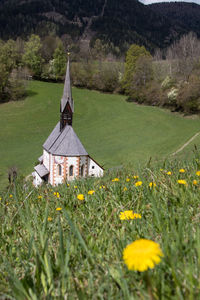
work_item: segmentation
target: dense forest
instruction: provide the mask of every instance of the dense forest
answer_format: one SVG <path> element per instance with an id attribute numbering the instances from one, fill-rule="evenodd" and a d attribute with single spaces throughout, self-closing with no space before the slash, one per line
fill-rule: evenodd
<path id="1" fill-rule="evenodd" d="M 156 13 L 161 15 L 171 21 L 171 24 L 174 24 L 175 28 L 178 23 L 180 27 L 185 29 L 188 32 L 192 31 L 192 32 L 196 33 L 199 38 L 200 36 L 200 5 L 194 3 L 178 2 L 165 2 L 163 3 L 157 3 L 149 5 L 150 8 Z"/>
<path id="2" fill-rule="evenodd" d="M 33 33 L 37 34 L 42 38 L 48 35 L 53 34 L 63 38 L 71 38 L 74 42 L 81 41 L 87 45 L 89 43 L 94 44 L 96 39 L 100 39 L 108 44 L 111 43 L 119 47 L 122 53 L 126 52 L 130 44 L 134 43 L 145 46 L 150 51 L 157 47 L 164 48 L 183 35 L 193 30 L 198 36 L 200 32 L 199 26 L 193 26 L 193 11 L 185 8 L 188 13 L 187 18 L 191 20 L 186 26 L 176 18 L 173 19 L 168 16 L 172 13 L 163 15 L 161 11 L 145 5 L 136 0 L 129 0 L 125 1 L 115 0 L 83 0 L 85 1 L 77 0 L 72 1 L 68 0 L 31 0 L 27 1 L 19 0 L 1 0 L 0 5 L 0 38 L 6 40 L 9 38 L 15 39 L 18 37 L 26 38 Z M 195 21 L 198 14 L 199 16 L 199 9 L 195 16 Z"/>

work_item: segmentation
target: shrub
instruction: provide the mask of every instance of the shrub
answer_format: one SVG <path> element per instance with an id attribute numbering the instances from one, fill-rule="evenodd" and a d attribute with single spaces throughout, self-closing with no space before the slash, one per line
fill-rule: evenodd
<path id="1" fill-rule="evenodd" d="M 162 89 L 165 90 L 171 88 L 175 85 L 175 81 L 171 76 L 167 75 L 167 76 L 164 80 L 161 85 Z"/>
<path id="2" fill-rule="evenodd" d="M 196 113 L 200 112 L 200 79 L 196 76 L 191 76 L 189 80 L 189 82 L 185 82 L 182 84 L 177 97 L 177 103 L 180 108 L 181 109 L 187 113 Z"/>

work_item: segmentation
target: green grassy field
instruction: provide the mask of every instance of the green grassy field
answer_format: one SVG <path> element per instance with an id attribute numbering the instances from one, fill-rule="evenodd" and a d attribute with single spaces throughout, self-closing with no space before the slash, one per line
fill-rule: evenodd
<path id="1" fill-rule="evenodd" d="M 1 221 L 0 236 L 0 299 L 4 300 L 11 299 L 16 300 L 63 299 L 97 300 L 101 299 L 144 300 L 154 300 L 200 299 L 200 241 L 199 218 L 200 158 L 197 153 L 196 159 L 187 163 L 175 161 L 171 163 L 167 162 L 160 168 L 141 168 L 138 174 L 134 171 L 120 170 L 114 174 L 108 174 L 102 178 L 92 178 L 77 181 L 55 187 L 43 186 L 38 189 L 33 188 L 32 183 L 26 183 L 19 181 L 9 187 L 7 191 L 0 193 L 0 217 Z M 132 269 L 128 268 L 123 258 L 123 251 L 130 244 L 139 240 L 139 245 L 136 252 L 129 252 L 128 260 L 132 265 Z M 121 219 L 120 216 L 130 210 L 132 214 L 130 219 Z M 157 246 L 161 249 L 163 256 L 158 257 Z M 140 218 L 135 218 L 134 213 L 140 214 Z M 141 239 L 146 239 L 145 248 Z M 156 248 L 151 249 L 151 242 Z"/>
<path id="2" fill-rule="evenodd" d="M 0 191 L 0 299 L 5 300 L 69 299 L 92 300 L 102 299 L 153 300 L 199 299 L 200 291 L 200 237 L 199 222 L 200 158 L 199 151 L 193 152 L 194 144 L 200 145 L 200 136 L 176 155 L 178 159 L 163 160 L 181 147 L 200 130 L 200 120 L 180 116 L 158 108 L 141 106 L 125 102 L 124 96 L 104 94 L 93 91 L 73 89 L 75 105 L 74 128 L 89 153 L 107 168 L 124 164 L 127 168 L 115 170 L 101 178 L 89 178 L 66 183 L 57 187 L 42 186 L 35 190 L 31 181 L 23 181 L 19 178 L 6 189 Z M 29 95 L 24 101 L 0 105 L 0 123 L 2 129 L 0 133 L 0 153 L 1 187 L 6 183 L 6 170 L 11 166 L 17 166 L 25 175 L 31 172 L 34 164 L 41 152 L 43 143 L 59 119 L 59 106 L 63 85 L 37 82 L 30 82 Z M 128 261 L 132 268 L 123 257 L 124 250 L 130 243 L 133 247 L 128 256 Z M 124 220 L 119 217 L 127 211 L 131 212 L 131 219 Z M 139 247 L 134 253 L 134 242 L 139 241 Z M 146 164 L 151 156 L 156 163 Z M 139 214 L 137 219 L 133 213 Z"/>
<path id="3" fill-rule="evenodd" d="M 75 130 L 86 149 L 90 155 L 107 169 L 114 166 L 132 163 L 135 168 L 146 163 L 151 156 L 154 160 L 163 159 L 180 147 L 197 132 L 200 130 L 200 120 L 185 118 L 179 115 L 173 114 L 168 111 L 155 107 L 142 106 L 126 102 L 124 96 L 119 95 L 103 94 L 95 91 L 73 88 L 73 96 L 75 103 L 75 112 L 73 125 Z M 28 88 L 29 92 L 28 97 L 23 101 L 8 103 L 0 105 L 0 124 L 1 128 L 0 135 L 0 184 L 1 188 L 6 182 L 7 178 L 7 171 L 9 167 L 16 166 L 22 174 L 27 175 L 32 172 L 34 164 L 42 153 L 42 145 L 59 119 L 59 106 L 64 84 L 54 84 L 34 81 L 30 83 Z M 185 148 L 185 158 L 190 152 Z M 200 143 L 199 137 L 196 142 Z M 188 150 L 192 150 L 189 146 Z"/>

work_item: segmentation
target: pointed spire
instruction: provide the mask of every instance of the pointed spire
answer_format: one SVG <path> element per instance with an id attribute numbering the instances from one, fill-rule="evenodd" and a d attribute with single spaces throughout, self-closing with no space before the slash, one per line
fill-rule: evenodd
<path id="1" fill-rule="evenodd" d="M 67 102 L 69 102 L 69 104 L 73 113 L 74 109 L 73 106 L 73 102 L 71 88 L 70 71 L 70 61 L 69 57 L 70 53 L 68 51 L 68 59 L 66 73 L 64 87 L 63 96 L 61 100 L 61 112 L 63 112 L 66 106 Z"/>

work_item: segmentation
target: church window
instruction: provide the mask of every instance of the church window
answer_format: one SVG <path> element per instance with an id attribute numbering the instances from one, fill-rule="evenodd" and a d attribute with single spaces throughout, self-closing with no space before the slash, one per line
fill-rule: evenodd
<path id="1" fill-rule="evenodd" d="M 58 175 L 61 176 L 62 174 L 62 166 L 60 165 L 59 164 L 57 168 L 58 172 Z"/>
<path id="2" fill-rule="evenodd" d="M 81 176 L 84 176 L 84 165 L 82 165 L 81 168 Z"/>
<path id="3" fill-rule="evenodd" d="M 92 170 L 93 169 L 96 167 L 92 166 Z"/>
<path id="4" fill-rule="evenodd" d="M 72 164 L 69 168 L 69 176 L 73 176 L 74 174 L 74 166 Z"/>

